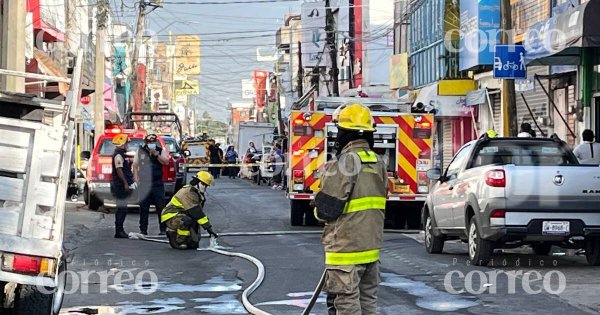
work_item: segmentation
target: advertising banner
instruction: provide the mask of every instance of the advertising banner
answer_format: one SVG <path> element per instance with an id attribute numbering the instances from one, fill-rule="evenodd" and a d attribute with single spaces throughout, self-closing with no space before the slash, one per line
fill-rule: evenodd
<path id="1" fill-rule="evenodd" d="M 253 70 L 254 86 L 256 97 L 255 102 L 257 110 L 262 110 L 266 104 L 267 86 L 267 81 L 269 77 L 269 71 L 263 70 Z"/>
<path id="2" fill-rule="evenodd" d="M 462 0 L 460 3 L 460 12 L 461 16 L 460 21 L 460 70 L 467 70 L 480 65 L 492 65 L 493 61 L 495 44 L 499 42 L 500 36 L 500 0 Z"/>
<path id="3" fill-rule="evenodd" d="M 175 96 L 190 95 L 194 95 L 199 94 L 199 84 L 198 80 L 176 80 L 175 83 Z"/>
<path id="4" fill-rule="evenodd" d="M 175 37 L 175 58 L 176 62 L 175 71 L 175 75 L 199 75 L 201 71 L 200 61 L 201 57 L 200 42 L 200 36 L 194 35 L 179 35 Z"/>
<path id="5" fill-rule="evenodd" d="M 301 12 L 302 26 L 302 44 L 301 48 L 302 52 L 302 65 L 305 67 L 313 67 L 317 66 L 324 67 L 330 66 L 330 58 L 327 57 L 328 51 L 326 48 L 327 33 L 325 28 L 326 24 L 326 14 L 325 1 L 318 1 L 316 2 L 306 2 L 302 4 Z"/>
<path id="6" fill-rule="evenodd" d="M 390 84 L 389 82 L 390 89 L 407 89 L 409 84 L 408 79 L 408 54 L 406 53 L 396 55 L 392 56 L 390 60 Z"/>
<path id="7" fill-rule="evenodd" d="M 242 82 L 242 98 L 245 99 L 254 99 L 256 96 L 256 91 L 254 87 L 254 81 L 251 79 L 243 79 Z"/>

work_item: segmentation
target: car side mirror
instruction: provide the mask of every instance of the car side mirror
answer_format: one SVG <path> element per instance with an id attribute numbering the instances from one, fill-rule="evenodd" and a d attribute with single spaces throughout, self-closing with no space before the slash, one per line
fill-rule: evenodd
<path id="1" fill-rule="evenodd" d="M 438 181 L 442 179 L 442 173 L 440 169 L 436 168 L 435 168 L 427 171 L 427 178 L 434 181 Z"/>
<path id="2" fill-rule="evenodd" d="M 191 156 L 191 152 L 188 150 L 184 150 L 183 153 L 185 157 L 187 157 Z"/>

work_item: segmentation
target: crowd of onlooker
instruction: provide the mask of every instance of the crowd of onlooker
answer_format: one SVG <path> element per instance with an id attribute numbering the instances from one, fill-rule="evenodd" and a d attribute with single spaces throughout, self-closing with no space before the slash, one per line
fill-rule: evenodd
<path id="1" fill-rule="evenodd" d="M 211 166 L 210 171 L 214 178 L 218 178 L 222 175 L 234 180 L 236 178 L 251 179 L 256 185 L 267 184 L 272 185 L 272 189 L 279 190 L 285 189 L 285 157 L 281 146 L 278 142 L 270 152 L 263 152 L 257 149 L 254 143 L 250 142 L 247 151 L 241 156 L 231 144 L 224 153 L 220 147 L 221 143 L 211 144 L 208 149 L 210 164 L 220 164 L 224 166 Z M 240 166 L 228 166 L 227 164 L 231 165 L 238 164 L 248 164 Z M 269 176 L 264 176 L 266 172 Z"/>

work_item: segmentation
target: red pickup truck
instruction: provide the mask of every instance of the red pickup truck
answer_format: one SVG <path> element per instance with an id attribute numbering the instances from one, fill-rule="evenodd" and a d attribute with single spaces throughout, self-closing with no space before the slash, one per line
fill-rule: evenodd
<path id="1" fill-rule="evenodd" d="M 129 129 L 123 129 L 117 126 L 109 126 L 104 133 L 99 139 L 90 155 L 90 159 L 88 163 L 86 183 L 84 189 L 84 199 L 87 206 L 92 210 L 97 210 L 101 205 L 108 204 L 114 205 L 115 201 L 110 191 L 110 185 L 112 178 L 112 157 L 115 147 L 112 143 L 112 139 L 116 134 L 125 133 L 129 136 L 130 141 L 128 147 L 130 152 L 133 154 L 144 144 L 144 138 L 147 132 Z M 168 165 L 163 166 L 163 180 L 165 187 L 165 198 L 169 198 L 175 193 L 175 189 L 177 177 L 176 172 L 176 164 L 174 158 L 166 149 L 170 161 Z M 131 205 L 139 205 L 137 193 L 133 193 L 130 197 L 128 203 Z M 168 148 L 164 140 L 160 136 L 158 137 L 160 144 L 163 148 Z"/>

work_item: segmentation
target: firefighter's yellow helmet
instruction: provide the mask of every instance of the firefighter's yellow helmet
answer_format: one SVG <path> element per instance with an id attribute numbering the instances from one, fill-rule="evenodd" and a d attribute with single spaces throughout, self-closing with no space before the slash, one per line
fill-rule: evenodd
<path id="1" fill-rule="evenodd" d="M 213 177 L 209 172 L 205 171 L 199 171 L 196 175 L 196 176 L 203 184 L 207 186 L 211 186 L 213 183 Z"/>
<path id="2" fill-rule="evenodd" d="M 376 130 L 374 126 L 373 118 L 369 109 L 365 106 L 361 104 L 357 103 L 343 105 L 337 108 L 333 115 L 333 120 L 337 125 L 340 128 L 357 131 L 363 131 L 372 132 Z"/>
<path id="3" fill-rule="evenodd" d="M 114 136 L 112 140 L 112 143 L 117 146 L 121 146 L 128 142 L 128 136 L 125 134 L 121 133 Z"/>
<path id="4" fill-rule="evenodd" d="M 493 138 L 497 137 L 497 133 L 493 130 L 488 130 L 486 133 L 489 138 Z"/>

